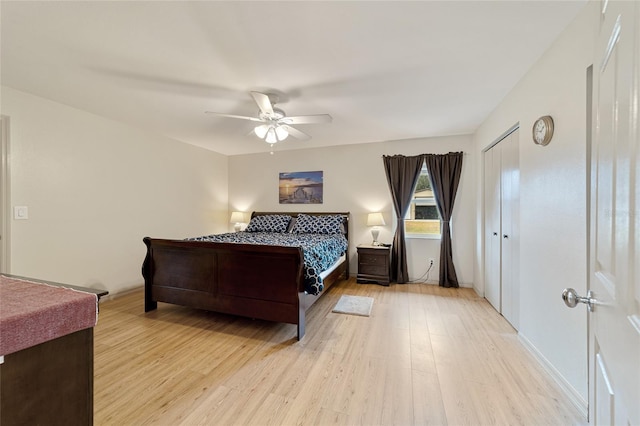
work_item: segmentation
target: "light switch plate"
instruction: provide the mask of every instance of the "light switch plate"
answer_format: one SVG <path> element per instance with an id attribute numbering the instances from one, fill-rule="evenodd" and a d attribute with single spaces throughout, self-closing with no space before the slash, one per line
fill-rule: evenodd
<path id="1" fill-rule="evenodd" d="M 14 219 L 17 220 L 24 220 L 28 219 L 28 207 L 26 206 L 14 206 Z"/>

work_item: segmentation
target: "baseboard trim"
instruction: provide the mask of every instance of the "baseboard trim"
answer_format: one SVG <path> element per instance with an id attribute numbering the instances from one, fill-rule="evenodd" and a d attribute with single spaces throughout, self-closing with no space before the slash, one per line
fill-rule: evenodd
<path id="1" fill-rule="evenodd" d="M 122 289 L 114 293 L 110 292 L 107 296 L 101 298 L 101 302 L 112 300 L 129 294 L 133 292 L 138 291 L 144 288 L 144 284 L 140 284 L 133 286 Z"/>
<path id="2" fill-rule="evenodd" d="M 518 333 L 518 337 L 525 347 L 556 382 L 571 402 L 581 413 L 586 421 L 588 417 L 588 403 L 562 375 L 544 355 L 521 333 Z"/>
<path id="3" fill-rule="evenodd" d="M 422 284 L 435 285 L 439 285 L 439 280 L 438 277 L 427 280 L 415 281 L 409 280 L 406 284 Z M 460 282 L 459 285 L 460 288 L 471 288 L 475 290 L 479 294 L 474 284 L 475 283 L 468 283 Z M 357 273 L 350 273 L 348 277 L 357 278 Z M 397 283 L 391 281 L 391 285 L 396 285 Z"/>

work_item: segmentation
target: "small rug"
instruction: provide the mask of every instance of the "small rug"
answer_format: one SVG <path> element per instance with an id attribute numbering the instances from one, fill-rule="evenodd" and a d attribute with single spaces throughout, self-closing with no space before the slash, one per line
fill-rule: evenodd
<path id="1" fill-rule="evenodd" d="M 374 299 L 370 297 L 358 296 L 343 295 L 338 302 L 332 311 L 333 312 L 353 315 L 366 316 L 370 316 Z"/>

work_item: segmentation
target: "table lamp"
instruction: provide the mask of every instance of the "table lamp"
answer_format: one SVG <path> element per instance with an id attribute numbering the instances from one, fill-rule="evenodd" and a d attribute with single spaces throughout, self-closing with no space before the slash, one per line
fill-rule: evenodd
<path id="1" fill-rule="evenodd" d="M 371 232 L 373 240 L 372 245 L 376 246 L 380 244 L 377 241 L 380 231 L 379 226 L 383 226 L 386 225 L 382 213 L 378 212 L 368 214 L 367 222 L 367 226 L 372 226 Z"/>
<path id="2" fill-rule="evenodd" d="M 236 232 L 240 231 L 241 227 L 241 225 L 244 221 L 244 216 L 243 212 L 235 211 L 231 213 L 230 223 L 235 223 L 234 228 L 235 232 Z"/>

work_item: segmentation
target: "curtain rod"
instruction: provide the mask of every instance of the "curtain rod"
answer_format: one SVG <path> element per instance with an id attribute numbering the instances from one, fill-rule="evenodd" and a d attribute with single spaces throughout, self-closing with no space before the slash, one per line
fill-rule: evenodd
<path id="1" fill-rule="evenodd" d="M 407 157 L 412 157 L 428 155 L 441 155 L 456 154 L 461 153 L 465 156 L 470 155 L 466 152 L 462 151 L 458 151 L 456 152 L 450 152 L 442 154 L 432 154 L 434 153 L 428 154 L 425 153 L 421 154 L 411 155 L 397 154 L 387 155 L 383 154 L 381 158 L 388 157 L 398 156 Z"/>

